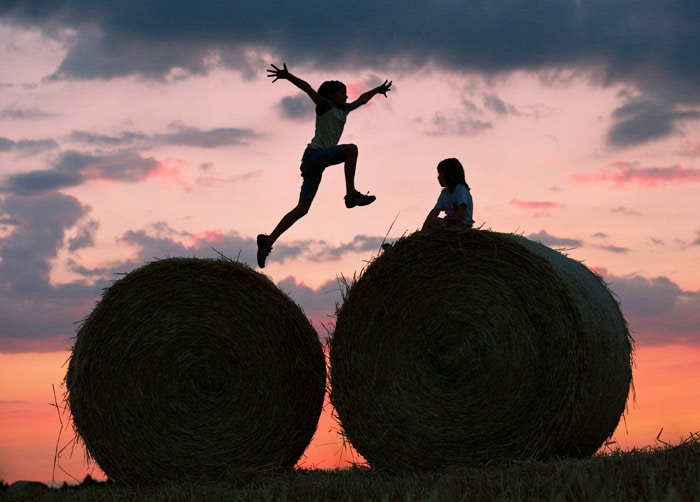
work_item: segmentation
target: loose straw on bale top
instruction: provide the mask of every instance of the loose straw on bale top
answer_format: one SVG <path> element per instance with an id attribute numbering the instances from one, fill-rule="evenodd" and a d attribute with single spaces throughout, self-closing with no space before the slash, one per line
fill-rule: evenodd
<path id="1" fill-rule="evenodd" d="M 67 395 L 76 431 L 92 457 L 110 478 L 127 484 L 186 478 L 219 477 L 242 471 L 293 467 L 308 445 L 316 429 L 325 394 L 325 362 L 319 338 L 302 311 L 265 276 L 240 263 L 222 259 L 171 258 L 152 262 L 131 272 L 106 289 L 100 302 L 84 321 L 77 334 L 66 377 Z"/>
<path id="2" fill-rule="evenodd" d="M 600 279 L 580 264 L 553 251 L 535 252 L 536 243 L 524 245 L 520 237 L 486 231 L 441 230 L 418 232 L 401 239 L 371 262 L 347 291 L 337 315 L 336 328 L 330 343 L 331 398 L 347 438 L 373 467 L 397 470 L 437 469 L 463 466 L 491 460 L 540 458 L 552 455 L 588 455 L 594 453 L 614 430 L 624 409 L 631 382 L 631 340 L 617 303 Z"/>

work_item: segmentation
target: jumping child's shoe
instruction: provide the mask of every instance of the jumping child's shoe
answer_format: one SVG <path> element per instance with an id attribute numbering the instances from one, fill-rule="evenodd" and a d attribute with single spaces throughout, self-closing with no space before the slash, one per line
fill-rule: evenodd
<path id="1" fill-rule="evenodd" d="M 268 238 L 269 236 L 265 234 L 259 234 L 257 237 L 257 248 L 258 246 L 257 255 L 257 263 L 260 268 L 264 268 L 266 259 L 273 248 L 267 244 Z"/>
<path id="2" fill-rule="evenodd" d="M 376 196 L 367 194 L 368 195 L 363 194 L 358 191 L 351 194 L 344 197 L 346 208 L 352 208 L 356 206 L 365 206 L 370 204 L 376 200 Z"/>

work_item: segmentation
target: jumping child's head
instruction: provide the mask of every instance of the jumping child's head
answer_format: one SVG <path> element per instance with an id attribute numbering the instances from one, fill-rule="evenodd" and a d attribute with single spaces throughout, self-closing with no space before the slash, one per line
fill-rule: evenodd
<path id="1" fill-rule="evenodd" d="M 438 163 L 437 169 L 439 176 L 438 178 L 442 186 L 444 186 L 448 191 L 452 192 L 457 184 L 463 184 L 470 188 L 465 179 L 465 175 L 463 167 L 459 160 L 455 158 L 449 158 L 443 160 Z"/>
<path id="2" fill-rule="evenodd" d="M 336 80 L 326 81 L 322 83 L 317 92 L 321 96 L 332 101 L 334 105 L 340 106 L 345 103 L 347 97 L 346 93 L 347 89 L 344 83 Z M 337 101 L 333 98 L 337 98 Z"/>

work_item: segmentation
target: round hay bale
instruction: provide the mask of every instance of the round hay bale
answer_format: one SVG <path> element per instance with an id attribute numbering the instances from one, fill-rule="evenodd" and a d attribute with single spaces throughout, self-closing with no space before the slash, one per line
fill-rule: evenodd
<path id="1" fill-rule="evenodd" d="M 557 455 L 592 455 L 613 432 L 624 410 L 631 382 L 632 341 L 617 302 L 600 278 L 578 262 L 522 237 L 480 230 L 458 231 L 440 229 L 417 232 L 401 239 L 372 261 L 348 289 L 338 311 L 336 327 L 330 343 L 331 399 L 347 439 L 373 467 L 395 470 L 420 470 L 459 467 L 492 460 L 541 458 Z"/>
<path id="2" fill-rule="evenodd" d="M 317 335 L 302 310 L 263 275 L 242 264 L 224 259 L 169 258 L 150 263 L 125 275 L 104 291 L 102 298 L 79 328 L 66 374 L 67 397 L 76 430 L 88 452 L 109 477 L 123 483 L 161 482 L 165 480 L 215 478 L 243 472 L 293 467 L 306 449 L 317 427 L 325 392 L 326 368 L 322 347 Z"/>

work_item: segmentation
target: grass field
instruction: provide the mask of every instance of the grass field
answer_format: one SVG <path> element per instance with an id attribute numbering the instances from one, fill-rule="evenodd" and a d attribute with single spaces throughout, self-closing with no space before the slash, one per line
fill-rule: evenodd
<path id="1" fill-rule="evenodd" d="M 242 500 L 269 501 L 307 501 L 311 500 L 348 501 L 374 500 L 383 501 L 413 500 L 418 501 L 496 501 L 500 500 L 609 501 L 700 501 L 700 436 L 694 436 L 678 445 L 624 452 L 614 451 L 583 459 L 554 460 L 549 462 L 517 461 L 449 471 L 395 474 L 363 468 L 339 470 L 299 470 L 276 474 L 250 474 L 234 479 L 216 482 L 196 482 L 141 486 L 124 486 L 108 483 L 89 483 L 52 489 L 37 487 L 9 493 L 3 483 L 0 499 L 15 500 L 74 501 L 78 502 L 115 500 L 180 501 L 219 501 Z"/>

